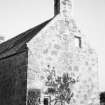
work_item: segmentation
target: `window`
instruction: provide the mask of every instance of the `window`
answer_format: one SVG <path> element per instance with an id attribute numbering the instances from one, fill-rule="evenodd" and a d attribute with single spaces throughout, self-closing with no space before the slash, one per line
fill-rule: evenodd
<path id="1" fill-rule="evenodd" d="M 48 105 L 48 98 L 44 98 L 44 105 Z"/>
<path id="2" fill-rule="evenodd" d="M 43 105 L 50 105 L 50 100 L 51 100 L 50 96 L 46 96 L 45 98 L 44 96 Z"/>
<path id="3" fill-rule="evenodd" d="M 77 36 L 75 36 L 75 46 L 81 48 L 81 37 Z"/>

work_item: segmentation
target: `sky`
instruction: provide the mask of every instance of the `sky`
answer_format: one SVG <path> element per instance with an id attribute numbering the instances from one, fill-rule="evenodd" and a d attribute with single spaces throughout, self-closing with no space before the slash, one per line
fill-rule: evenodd
<path id="1" fill-rule="evenodd" d="M 53 17 L 54 12 L 53 3 L 54 0 L 0 0 L 0 35 L 5 37 L 5 40 L 7 40 L 39 24 L 52 17 Z M 105 91 L 105 50 L 105 0 L 72 0 L 73 5 L 72 12 L 73 17 L 82 33 L 86 35 L 91 46 L 93 48 L 96 50 L 99 60 L 99 79 L 100 91 Z"/>

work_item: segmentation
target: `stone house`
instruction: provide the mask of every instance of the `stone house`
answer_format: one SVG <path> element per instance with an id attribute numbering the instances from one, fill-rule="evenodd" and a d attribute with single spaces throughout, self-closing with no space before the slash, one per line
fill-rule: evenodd
<path id="1" fill-rule="evenodd" d="M 31 29 L 1 44 L 0 47 L 0 84 L 2 84 L 0 87 L 0 104 L 3 105 L 100 105 L 99 97 L 99 93 L 98 72 L 98 63 L 97 56 L 95 52 L 89 45 L 84 36 L 76 24 L 71 14 L 72 9 L 72 5 L 70 0 L 54 0 L 54 17 Z"/>

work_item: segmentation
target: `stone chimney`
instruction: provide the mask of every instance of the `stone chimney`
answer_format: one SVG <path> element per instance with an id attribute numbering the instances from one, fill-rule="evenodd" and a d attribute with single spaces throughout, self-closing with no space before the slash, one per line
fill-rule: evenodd
<path id="1" fill-rule="evenodd" d="M 72 5 L 71 0 L 54 0 L 54 16 L 55 16 L 60 13 L 64 15 L 65 16 L 70 16 L 71 14 Z"/>

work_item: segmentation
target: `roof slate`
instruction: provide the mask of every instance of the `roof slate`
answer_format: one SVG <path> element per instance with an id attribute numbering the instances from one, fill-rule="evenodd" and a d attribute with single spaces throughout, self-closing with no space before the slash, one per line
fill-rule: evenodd
<path id="1" fill-rule="evenodd" d="M 21 50 L 23 46 L 24 47 L 25 44 L 29 41 L 35 36 L 36 36 L 39 31 L 40 33 L 40 30 L 46 26 L 52 19 L 52 18 L 48 20 L 30 29 L 24 32 L 9 40 L 1 44 L 0 45 L 0 59 L 13 55 L 17 53 L 20 53 L 21 52 L 20 48 Z"/>

